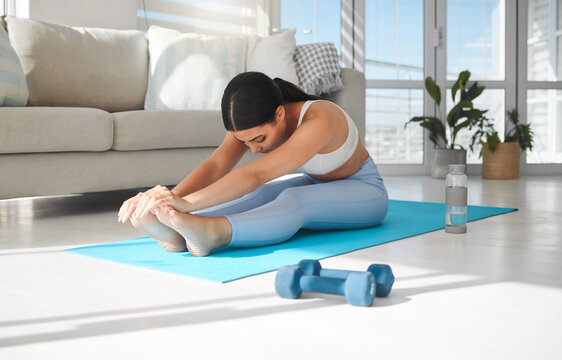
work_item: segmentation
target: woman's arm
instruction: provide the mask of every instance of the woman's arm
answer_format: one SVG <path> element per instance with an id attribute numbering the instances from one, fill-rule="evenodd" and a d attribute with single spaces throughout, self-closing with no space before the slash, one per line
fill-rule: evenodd
<path id="1" fill-rule="evenodd" d="M 221 145 L 215 150 L 211 156 L 199 165 L 173 188 L 171 191 L 181 197 L 184 197 L 196 191 L 204 188 L 218 180 L 233 169 L 248 149 L 229 133 L 227 133 Z"/>
<path id="2" fill-rule="evenodd" d="M 233 200 L 253 191 L 266 182 L 290 173 L 303 165 L 326 146 L 332 137 L 333 128 L 329 119 L 318 118 L 308 120 L 300 126 L 287 141 L 274 150 L 249 164 L 239 167 L 205 188 L 185 196 L 190 212 L 199 210 Z"/>
<path id="3" fill-rule="evenodd" d="M 119 212 L 119 221 L 126 222 L 134 213 L 138 216 L 144 216 L 148 211 L 152 209 L 157 201 L 165 202 L 174 206 L 180 211 L 189 212 L 189 205 L 182 197 L 206 187 L 219 179 L 229 172 L 237 164 L 248 149 L 234 137 L 231 133 L 227 133 L 222 143 L 213 153 L 208 159 L 204 161 L 170 191 L 168 188 L 158 185 L 147 191 L 139 194 L 133 198 L 126 201 L 121 208 Z"/>
<path id="4" fill-rule="evenodd" d="M 321 117 L 309 119 L 298 127 L 289 139 L 276 149 L 249 164 L 242 166 L 231 171 L 210 185 L 202 189 L 181 197 L 162 187 L 157 187 L 145 193 L 146 200 L 142 200 L 138 207 L 139 215 L 143 216 L 156 207 L 170 205 L 183 212 L 193 212 L 236 199 L 255 190 L 264 183 L 289 173 L 303 165 L 326 146 L 333 137 L 334 128 L 332 124 L 333 119 Z"/>

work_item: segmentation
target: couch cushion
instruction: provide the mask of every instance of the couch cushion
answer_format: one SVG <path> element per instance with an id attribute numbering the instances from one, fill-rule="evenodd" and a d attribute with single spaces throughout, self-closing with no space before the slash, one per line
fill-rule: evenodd
<path id="1" fill-rule="evenodd" d="M 77 151 L 105 151 L 111 148 L 113 137 L 113 123 L 111 114 L 98 109 L 78 108 L 36 107 L 31 108 L 9 107 L 0 107 L 0 153 L 25 153 L 48 152 Z"/>
<path id="2" fill-rule="evenodd" d="M 115 132 L 114 141 L 112 149 L 124 151 L 156 149 L 202 147 L 215 147 L 220 145 L 226 133 L 223 124 L 220 111 L 209 110 L 147 111 L 137 111 L 114 113 Z"/>
<path id="3" fill-rule="evenodd" d="M 146 39 L 141 31 L 133 30 L 115 30 L 91 28 L 80 28 L 49 24 L 29 19 L 23 19 L 7 16 L 6 21 L 11 44 L 21 61 L 29 89 L 29 106 L 57 106 L 90 107 L 111 111 L 142 109 L 147 85 L 148 67 L 148 55 Z"/>

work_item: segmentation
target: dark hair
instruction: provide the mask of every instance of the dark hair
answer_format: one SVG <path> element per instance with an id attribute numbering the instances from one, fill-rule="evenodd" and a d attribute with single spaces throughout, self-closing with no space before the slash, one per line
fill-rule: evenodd
<path id="1" fill-rule="evenodd" d="M 313 100 L 321 100 L 322 98 L 308 94 L 292 83 L 279 78 L 272 79 L 263 73 L 257 72 L 245 72 L 236 76 L 230 81 L 225 90 L 221 101 L 223 123 L 227 131 L 237 131 L 244 130 L 269 123 L 274 122 L 276 109 L 280 105 L 291 102 Z"/>

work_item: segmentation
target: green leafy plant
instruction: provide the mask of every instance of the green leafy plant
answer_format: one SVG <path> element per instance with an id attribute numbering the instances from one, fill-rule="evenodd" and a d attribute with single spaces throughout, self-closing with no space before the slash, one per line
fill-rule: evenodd
<path id="1" fill-rule="evenodd" d="M 483 115 L 488 111 L 474 108 L 473 104 L 473 100 L 482 94 L 485 87 L 478 86 L 478 82 L 474 82 L 468 89 L 467 84 L 471 74 L 468 70 L 460 73 L 457 80 L 451 90 L 453 103 L 455 103 L 457 91 L 460 95 L 459 102 L 454 105 L 447 115 L 446 122 L 442 121 L 442 117 L 440 109 L 441 97 L 441 89 L 430 76 L 425 79 L 425 89 L 436 103 L 439 117 L 427 116 L 420 116 L 411 118 L 405 125 L 406 128 L 410 123 L 417 123 L 424 128 L 429 131 L 429 138 L 437 148 L 446 149 L 464 148 L 455 142 L 460 131 L 464 129 L 470 130 L 474 127 L 488 128 L 488 119 Z M 472 137 L 471 150 L 475 141 L 476 143 L 481 139 Z M 448 139 L 445 123 L 448 126 L 450 139 Z"/>
<path id="2" fill-rule="evenodd" d="M 516 109 L 507 112 L 507 115 L 513 126 L 511 130 L 505 133 L 504 142 L 518 142 L 522 151 L 527 149 L 532 150 L 534 138 L 533 140 L 534 133 L 531 128 L 530 124 L 523 124 L 519 123 L 519 114 Z M 481 133 L 481 138 L 485 137 L 488 148 L 492 153 L 496 151 L 498 144 L 502 142 L 497 131 L 493 130 L 493 125 L 489 130 L 478 129 Z"/>

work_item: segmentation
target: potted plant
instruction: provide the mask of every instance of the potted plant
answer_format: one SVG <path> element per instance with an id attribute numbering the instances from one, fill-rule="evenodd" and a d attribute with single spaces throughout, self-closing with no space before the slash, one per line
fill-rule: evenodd
<path id="1" fill-rule="evenodd" d="M 445 178 L 448 171 L 448 164 L 466 164 L 466 150 L 460 145 L 456 143 L 457 136 L 461 130 L 466 129 L 468 130 L 475 126 L 485 127 L 483 125 L 487 120 L 484 114 L 488 111 L 474 108 L 472 101 L 482 93 L 485 87 L 478 86 L 478 82 L 474 82 L 468 89 L 467 84 L 471 73 L 467 70 L 460 73 L 457 80 L 451 90 L 453 103 L 455 103 L 457 91 L 460 93 L 459 101 L 452 108 L 447 115 L 446 122 L 442 120 L 440 108 L 441 96 L 441 89 L 430 76 L 425 79 L 425 88 L 437 106 L 438 116 L 420 116 L 411 118 L 405 125 L 405 127 L 412 123 L 416 122 L 425 129 L 429 131 L 429 138 L 433 143 L 435 147 L 431 168 L 431 176 L 434 178 Z M 448 134 L 445 125 L 449 128 Z M 478 141 L 478 139 L 473 139 L 473 141 Z"/>
<path id="2" fill-rule="evenodd" d="M 487 141 L 482 143 L 482 149 L 480 155 L 483 156 L 483 168 L 482 177 L 486 179 L 517 179 L 519 176 L 520 153 L 525 150 L 532 150 L 533 142 L 533 132 L 529 124 L 523 124 L 519 123 L 519 115 L 516 109 L 507 112 L 508 118 L 513 125 L 512 129 L 505 133 L 503 143 L 497 132 L 492 128 L 488 130 L 483 129 L 479 129 L 480 137 L 485 137 Z"/>

